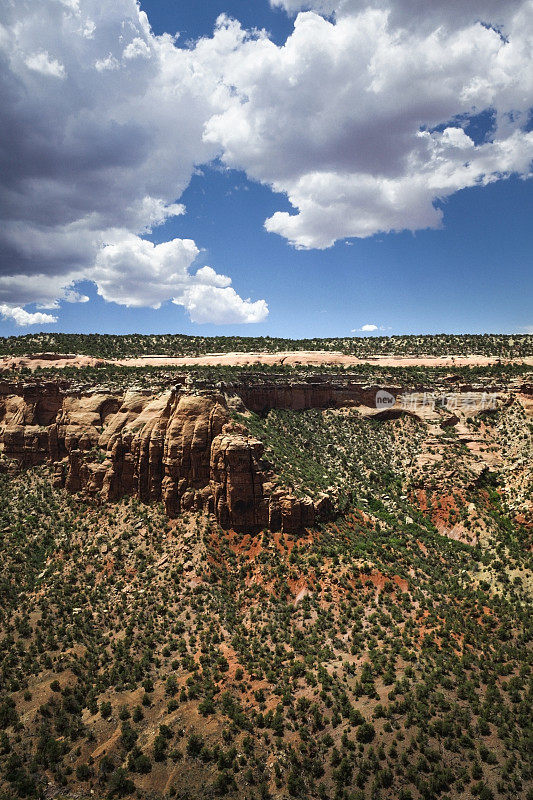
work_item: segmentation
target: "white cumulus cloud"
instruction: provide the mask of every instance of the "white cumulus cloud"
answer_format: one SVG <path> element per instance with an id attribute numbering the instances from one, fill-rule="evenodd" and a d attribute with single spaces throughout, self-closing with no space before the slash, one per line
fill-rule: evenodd
<path id="1" fill-rule="evenodd" d="M 150 49 L 146 41 L 139 37 L 135 37 L 125 48 L 123 53 L 124 59 L 132 59 L 141 57 L 144 58 L 149 58 L 151 54 Z"/>
<path id="2" fill-rule="evenodd" d="M 38 324 L 49 324 L 57 322 L 57 317 L 52 315 L 39 312 L 31 313 L 19 306 L 9 306 L 4 304 L 0 304 L 0 315 L 6 320 L 13 320 L 19 326 L 26 326 Z"/>
<path id="3" fill-rule="evenodd" d="M 66 74 L 65 69 L 62 63 L 56 59 L 52 58 L 46 50 L 32 55 L 28 55 L 25 61 L 26 66 L 30 69 L 43 75 L 59 78 L 64 78 Z"/>
<path id="4" fill-rule="evenodd" d="M 287 197 L 292 208 L 274 211 L 264 226 L 298 248 L 328 248 L 340 239 L 441 226 L 443 200 L 463 188 L 481 186 L 514 175 L 529 178 L 533 156 L 533 133 L 527 129 L 533 100 L 533 0 L 434 0 L 271 0 L 294 15 L 294 30 L 283 45 L 274 44 L 263 31 L 245 31 L 238 22 L 221 15 L 212 34 L 184 47 L 171 35 L 154 36 L 145 13 L 134 0 L 18 0 L 0 7 L 0 201 L 4 213 L 0 233 L 0 301 L 2 308 L 21 309 L 32 302 L 45 309 L 83 299 L 76 287 L 81 280 L 92 281 L 105 300 L 125 305 L 157 307 L 170 300 L 184 307 L 194 321 L 260 321 L 268 312 L 265 300 L 241 299 L 228 278 L 210 267 L 196 267 L 200 246 L 186 238 L 154 245 L 145 238 L 153 228 L 186 210 L 179 201 L 196 168 L 217 158 Z M 481 113 L 489 122 L 487 134 L 478 139 L 471 124 Z"/>
<path id="5" fill-rule="evenodd" d="M 383 332 L 391 330 L 390 326 L 378 325 L 371 323 L 367 323 L 358 328 L 351 329 L 351 333 L 357 333 L 361 332 L 366 333 L 372 333 L 378 331 Z"/>
<path id="6" fill-rule="evenodd" d="M 249 299 L 243 300 L 232 287 L 221 287 L 194 283 L 190 286 L 185 288 L 180 295 L 172 300 L 175 304 L 185 306 L 193 322 L 222 324 L 231 323 L 255 323 L 263 321 L 268 316 L 268 306 L 264 300 L 258 300 L 254 302 Z"/>
<path id="7" fill-rule="evenodd" d="M 386 11 L 393 25 L 399 27 L 434 28 L 440 26 L 455 28 L 478 21 L 490 22 L 499 26 L 503 25 L 521 3 L 521 0 L 450 0 L 432 0 L 428 2 L 417 0 L 271 0 L 271 6 L 283 8 L 291 15 L 304 10 L 313 10 L 319 13 L 339 17 L 357 14 L 369 7 Z"/>
<path id="8" fill-rule="evenodd" d="M 175 240 L 155 246 L 142 237 L 169 218 L 186 212 L 179 199 L 198 164 L 209 163 L 220 149 L 203 138 L 205 124 L 215 111 L 224 110 L 232 90 L 220 79 L 219 60 L 240 41 L 235 35 L 201 40 L 196 47 L 178 47 L 171 35 L 154 36 L 145 14 L 134 0 L 115 0 L 107 5 L 95 0 L 22 0 L 2 5 L 0 13 L 0 201 L 4 210 L 0 238 L 0 301 L 7 310 L 34 303 L 44 308 L 58 308 L 60 303 L 87 300 L 75 290 L 78 281 L 91 280 L 105 299 L 119 304 L 157 307 L 163 302 L 182 297 L 184 307 L 193 309 L 196 318 L 208 321 L 214 290 L 225 292 L 213 306 L 213 318 L 224 322 L 224 308 L 230 321 L 249 321 L 266 317 L 267 309 L 244 300 L 229 286 L 231 279 L 205 267 L 193 274 L 187 272 L 200 251 L 192 240 Z M 41 322 L 51 322 L 51 315 L 40 315 Z M 17 320 L 30 320 L 17 311 Z"/>
<path id="9" fill-rule="evenodd" d="M 217 273 L 212 267 L 204 266 L 193 273 L 189 272 L 199 253 L 196 243 L 189 239 L 176 239 L 156 245 L 137 236 L 130 235 L 119 242 L 106 246 L 99 251 L 93 276 L 98 288 L 98 293 L 106 300 L 129 306 L 147 306 L 158 308 L 167 300 L 184 307 L 188 312 L 192 321 L 200 323 L 210 322 L 218 324 L 261 322 L 268 316 L 268 307 L 264 300 L 252 301 L 242 299 L 231 286 L 231 278 Z"/>
<path id="10" fill-rule="evenodd" d="M 98 72 L 102 72 L 106 70 L 114 70 L 119 68 L 120 66 L 119 62 L 115 56 L 109 54 L 105 57 L 100 59 L 96 59 L 94 63 L 94 67 Z"/>
<path id="11" fill-rule="evenodd" d="M 265 221 L 266 230 L 281 235 L 298 248 L 327 248 L 340 238 L 372 236 L 376 233 L 439 227 L 443 219 L 439 201 L 464 188 L 482 185 L 513 175 L 530 176 L 533 153 L 533 134 L 526 129 L 533 100 L 533 2 L 505 4 L 503 34 L 478 20 L 500 20 L 501 3 L 427 3 L 421 14 L 427 25 L 410 24 L 421 6 L 413 1 L 398 4 L 349 2 L 313 4 L 321 11 L 337 11 L 332 21 L 311 10 L 297 15 L 293 33 L 282 47 L 262 37 L 244 42 L 225 58 L 224 79 L 235 88 L 229 107 L 211 117 L 206 126 L 205 140 L 222 148 L 224 162 L 287 196 L 295 212 L 278 211 Z M 492 121 L 487 138 L 476 143 L 468 134 L 468 122 L 484 111 Z M 283 3 L 294 11 L 301 4 Z"/>

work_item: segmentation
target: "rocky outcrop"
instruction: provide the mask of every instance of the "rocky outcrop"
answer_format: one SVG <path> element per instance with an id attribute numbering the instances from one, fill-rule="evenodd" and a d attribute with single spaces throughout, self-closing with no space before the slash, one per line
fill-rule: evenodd
<path id="1" fill-rule="evenodd" d="M 191 395 L 185 394 L 177 397 L 169 421 L 166 433 L 163 452 L 163 467 L 166 480 L 165 487 L 167 513 L 171 513 L 176 503 L 184 510 L 198 507 L 206 503 L 207 489 L 210 485 L 211 446 L 214 440 L 222 431 L 230 417 L 223 397 L 218 395 Z"/>
<path id="2" fill-rule="evenodd" d="M 230 430 L 218 435 L 212 442 L 210 458 L 210 476 L 213 495 L 215 512 L 222 525 L 229 525 L 232 519 L 239 518 L 244 525 L 267 527 L 269 522 L 269 501 L 263 490 L 264 477 L 261 468 L 261 460 L 263 453 L 263 443 L 238 430 L 234 432 Z"/>
<path id="3" fill-rule="evenodd" d="M 204 509 L 215 514 L 222 527 L 267 529 L 295 532 L 331 514 L 332 503 L 328 496 L 298 497 L 282 485 L 263 458 L 263 443 L 231 420 L 230 409 L 264 411 L 273 408 L 296 409 L 356 406 L 361 413 L 376 416 L 412 412 L 399 386 L 384 388 L 340 380 L 316 381 L 230 385 L 219 384 L 217 391 L 179 387 L 154 395 L 145 390 L 76 392 L 70 392 L 66 382 L 20 384 L 0 382 L 0 439 L 5 460 L 26 467 L 49 461 L 54 465 L 54 485 L 104 501 L 113 501 L 125 495 L 133 495 L 145 502 L 162 501 L 169 516 L 173 517 L 184 511 Z M 375 408 L 378 389 L 394 399 L 394 408 L 384 411 Z M 459 416 L 448 416 L 443 424 L 457 425 Z M 442 419 L 430 406 L 421 405 L 426 413 Z M 470 402 L 468 413 L 475 407 Z"/>
<path id="4" fill-rule="evenodd" d="M 69 395 L 65 391 L 68 387 L 67 382 L 49 382 L 40 384 L 0 384 L 0 440 L 6 457 L 17 461 L 23 466 L 31 466 L 47 460 L 56 461 L 74 449 L 89 450 L 97 446 L 102 427 L 107 419 L 120 405 L 118 397 L 104 393 L 75 394 Z"/>
<path id="5" fill-rule="evenodd" d="M 0 434 L 5 456 L 24 468 L 48 461 L 53 463 L 53 484 L 73 492 L 82 492 L 101 501 L 111 502 L 125 495 L 135 495 L 145 502 L 162 500 L 169 516 L 173 517 L 184 511 L 205 510 L 214 513 L 221 526 L 241 529 L 268 528 L 293 532 L 310 525 L 331 510 L 325 499 L 298 498 L 276 484 L 276 478 L 263 460 L 263 443 L 247 434 L 246 429 L 231 422 L 227 399 L 222 393 L 173 390 L 153 396 L 143 391 L 127 391 L 121 395 L 103 393 L 71 394 L 58 384 L 34 384 L 29 387 L 7 384 L 0 387 Z"/>
<path id="6" fill-rule="evenodd" d="M 358 382 L 314 379 L 282 382 L 271 382 L 266 379 L 262 382 L 253 385 L 247 384 L 235 384 L 230 387 L 241 399 L 246 408 L 257 413 L 264 413 L 272 409 L 281 409 L 302 410 L 314 408 L 338 408 L 352 406 L 366 406 L 375 408 L 376 391 L 383 388 Z M 389 386 L 385 389 L 395 397 L 403 391 L 400 386 Z"/>
<path id="7" fill-rule="evenodd" d="M 250 436 L 239 426 L 226 426 L 227 430 L 213 440 L 211 451 L 211 484 L 216 516 L 223 527 L 235 526 L 237 519 L 239 527 L 251 527 L 268 528 L 274 531 L 295 532 L 309 526 L 331 513 L 332 507 L 326 495 L 321 495 L 315 502 L 309 497 L 299 498 L 273 483 L 274 475 L 263 467 L 262 460 L 264 447 L 262 442 Z"/>

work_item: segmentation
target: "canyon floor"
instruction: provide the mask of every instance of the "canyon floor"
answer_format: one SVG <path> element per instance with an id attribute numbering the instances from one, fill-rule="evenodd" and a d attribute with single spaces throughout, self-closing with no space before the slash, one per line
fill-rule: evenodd
<path id="1" fill-rule="evenodd" d="M 0 393 L 0 797 L 76 799 L 126 797 L 156 800 L 224 797 L 253 799 L 428 800 L 531 798 L 531 685 L 533 337 L 511 340 L 460 340 L 454 358 L 441 351 L 449 342 L 424 341 L 433 354 L 418 358 L 391 340 L 388 353 L 299 350 L 190 355 L 199 342 L 184 343 L 182 356 L 130 355 L 127 337 L 101 343 L 86 337 L 83 357 L 59 359 L 37 338 L 27 353 L 5 344 Z M 168 340 L 149 342 L 157 355 Z"/>

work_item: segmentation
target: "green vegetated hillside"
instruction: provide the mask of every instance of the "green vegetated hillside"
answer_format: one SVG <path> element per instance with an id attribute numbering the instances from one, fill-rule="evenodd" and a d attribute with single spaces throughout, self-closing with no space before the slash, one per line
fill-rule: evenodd
<path id="1" fill-rule="evenodd" d="M 336 485 L 345 500 L 343 515 L 297 536 L 266 531 L 242 533 L 221 530 L 210 516 L 189 513 L 168 521 L 158 504 L 145 505 L 128 498 L 109 506 L 85 503 L 81 497 L 52 489 L 47 467 L 0 475 L 0 779 L 2 800 L 19 797 L 104 798 L 308 798 L 350 800 L 531 799 L 530 725 L 531 695 L 531 530 L 513 509 L 512 480 L 519 457 L 528 459 L 528 421 L 515 403 L 492 416 L 467 423 L 486 437 L 487 446 L 509 453 L 508 470 L 470 474 L 466 449 L 451 432 L 428 440 L 419 421 L 406 417 L 377 424 L 350 411 L 271 412 L 263 418 L 248 414 L 240 419 L 266 443 L 266 455 L 286 483 L 303 493 Z M 438 468 L 431 461 L 437 451 L 445 453 Z"/>
<path id="2" fill-rule="evenodd" d="M 89 334 L 40 333 L 14 337 L 0 338 L 0 355 L 22 355 L 42 352 L 75 353 L 105 358 L 120 358 L 154 354 L 172 356 L 192 356 L 210 353 L 245 352 L 278 352 L 300 350 L 314 350 L 337 351 L 362 357 L 382 354 L 391 355 L 469 355 L 473 354 L 506 358 L 518 358 L 533 355 L 533 336 L 516 334 L 453 335 L 449 334 L 427 335 L 317 338 L 307 339 L 289 339 L 273 337 L 254 337 L 226 336 L 208 337 L 177 334 L 154 335 L 129 334 L 125 335 Z"/>
<path id="3" fill-rule="evenodd" d="M 422 424 L 410 416 L 399 420 L 379 421 L 363 417 L 356 411 L 345 409 L 339 411 L 312 409 L 307 411 L 271 410 L 266 417 L 251 413 L 245 417 L 237 415 L 237 419 L 245 424 L 251 433 L 266 444 L 266 457 L 270 460 L 282 484 L 291 488 L 298 494 L 315 496 L 317 492 L 327 492 L 336 498 L 336 508 L 344 509 L 356 503 L 358 499 L 389 492 L 397 496 L 402 494 L 402 479 L 405 475 L 404 468 L 409 466 L 420 449 L 424 434 Z"/>

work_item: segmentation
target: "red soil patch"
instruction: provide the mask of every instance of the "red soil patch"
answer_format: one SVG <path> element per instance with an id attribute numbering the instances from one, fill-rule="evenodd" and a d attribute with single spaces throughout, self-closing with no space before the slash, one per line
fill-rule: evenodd
<path id="1" fill-rule="evenodd" d="M 228 533 L 229 545 L 231 550 L 238 555 L 244 555 L 250 558 L 256 558 L 263 550 L 261 536 L 253 536 L 249 534 L 246 534 L 240 539 L 234 531 L 230 530 Z"/>
<path id="2" fill-rule="evenodd" d="M 104 567 L 104 570 L 107 576 L 113 575 L 112 574 L 114 570 L 115 560 L 113 557 L 112 557 L 108 557 L 106 560 Z"/>
<path id="3" fill-rule="evenodd" d="M 408 590 L 408 582 L 399 576 L 387 576 L 377 570 L 373 570 L 370 574 L 359 573 L 359 579 L 364 583 L 372 582 L 372 583 L 378 591 L 382 591 L 387 581 L 391 582 L 404 593 Z"/>
<path id="4" fill-rule="evenodd" d="M 444 494 L 432 492 L 430 498 L 425 489 L 420 489 L 415 492 L 421 511 L 426 514 L 428 513 L 433 523 L 439 528 L 439 523 L 444 524 L 449 524 L 453 523 L 453 519 L 466 504 L 463 490 L 458 489 L 452 494 Z"/>
<path id="5" fill-rule="evenodd" d="M 417 540 L 417 544 L 425 556 L 429 555 L 428 554 L 428 552 L 427 548 L 424 543 L 419 540 Z"/>
<path id="6" fill-rule="evenodd" d="M 295 603 L 303 599 L 303 598 L 308 591 L 308 586 L 307 577 L 301 576 L 296 579 L 290 578 L 286 580 L 292 595 L 295 599 Z"/>
<path id="7" fill-rule="evenodd" d="M 424 489 L 415 490 L 415 496 L 421 511 L 436 527 L 440 533 L 453 540 L 469 544 L 477 541 L 477 537 L 466 528 L 460 516 L 467 503 L 463 489 L 453 489 L 453 494 L 442 494 L 435 491 L 429 492 Z M 484 500 L 488 499 L 487 492 L 480 492 L 480 497 Z"/>

